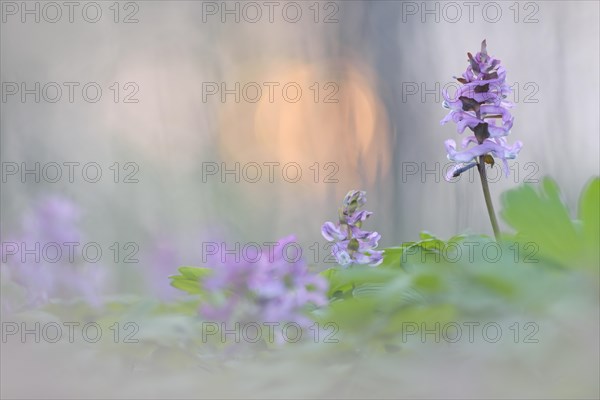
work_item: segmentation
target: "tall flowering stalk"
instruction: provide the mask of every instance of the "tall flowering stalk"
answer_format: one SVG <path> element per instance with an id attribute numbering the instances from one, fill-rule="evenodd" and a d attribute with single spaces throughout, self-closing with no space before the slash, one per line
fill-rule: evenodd
<path id="1" fill-rule="evenodd" d="M 463 133 L 467 126 L 474 134 L 464 138 L 462 142 L 462 151 L 457 150 L 456 142 L 451 139 L 445 141 L 448 159 L 457 163 L 446 175 L 447 181 L 473 167 L 477 165 L 480 176 L 485 200 L 492 226 L 496 239 L 500 240 L 500 233 L 491 198 L 486 174 L 485 163 L 494 165 L 494 156 L 502 161 L 505 175 L 509 175 L 508 159 L 515 159 L 522 147 L 522 142 L 518 141 L 511 146 L 507 144 L 506 138 L 509 134 L 512 127 L 514 119 L 509 110 L 514 105 L 505 98 L 512 91 L 506 81 L 506 70 L 500 65 L 500 61 L 488 55 L 485 40 L 481 44 L 481 50 L 473 57 L 471 53 L 467 53 L 469 64 L 466 70 L 460 78 L 455 78 L 462 84 L 453 99 L 448 95 L 447 91 L 443 91 L 444 100 L 443 107 L 451 110 L 441 122 L 442 125 L 450 121 L 456 122 L 458 133 Z M 469 148 L 471 144 L 475 145 Z"/>
<path id="2" fill-rule="evenodd" d="M 368 211 L 360 210 L 366 203 L 366 192 L 362 191 L 352 190 L 346 196 L 343 202 L 343 206 L 339 210 L 339 221 L 336 225 L 332 222 L 325 222 L 322 227 L 322 234 L 325 239 L 335 244 L 332 247 L 332 253 L 340 265 L 346 267 L 352 264 L 368 264 L 372 266 L 378 266 L 383 260 L 383 251 L 379 251 L 375 250 L 381 237 L 380 233 L 362 230 L 362 223 L 373 213 Z"/>

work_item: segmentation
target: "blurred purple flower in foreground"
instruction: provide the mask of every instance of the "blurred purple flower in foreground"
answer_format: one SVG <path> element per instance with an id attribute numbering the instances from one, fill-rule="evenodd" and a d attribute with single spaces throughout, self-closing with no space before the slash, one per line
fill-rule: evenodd
<path id="1" fill-rule="evenodd" d="M 87 264 L 78 259 L 70 260 L 70 246 L 77 246 L 73 252 L 76 257 L 81 250 L 82 235 L 77 225 L 80 218 L 80 209 L 71 201 L 61 196 L 49 196 L 42 199 L 23 216 L 21 234 L 10 237 L 3 244 L 2 262 L 6 263 L 8 278 L 25 289 L 27 306 L 41 306 L 53 299 L 68 297 L 81 297 L 94 306 L 100 306 L 100 287 L 105 282 L 106 274 L 102 267 L 96 264 Z M 45 247 L 59 250 L 43 251 Z M 60 257 L 54 262 L 55 257 Z"/>
<path id="2" fill-rule="evenodd" d="M 292 261 L 286 255 L 287 244 L 294 243 L 294 236 L 283 238 L 270 250 L 244 257 L 237 262 L 222 263 L 214 269 L 214 273 L 204 281 L 204 288 L 209 292 L 210 300 L 201 304 L 200 315 L 207 320 L 229 322 L 294 322 L 305 328 L 312 321 L 303 314 L 308 305 L 323 306 L 327 304 L 327 281 L 318 274 L 309 272 L 308 268 L 302 260 Z M 258 260 L 251 262 L 245 259 Z"/>
<path id="3" fill-rule="evenodd" d="M 508 146 L 505 138 L 510 132 L 514 120 L 509 110 L 514 105 L 505 98 L 512 91 L 506 82 L 506 70 L 500 65 L 500 61 L 488 55 L 485 40 L 481 44 L 481 51 L 474 56 L 468 52 L 469 65 L 461 78 L 456 78 L 462 85 L 452 99 L 444 89 L 443 94 L 444 98 L 444 108 L 450 109 L 449 114 L 441 121 L 442 125 L 450 121 L 456 122 L 458 133 L 463 133 L 467 126 L 474 134 L 467 137 L 462 142 L 463 151 L 456 151 L 456 142 L 450 139 L 445 142 L 446 149 L 450 160 L 457 162 L 456 166 L 448 172 L 446 179 L 449 180 L 475 164 L 476 158 L 490 153 L 503 161 L 505 176 L 509 175 L 508 159 L 515 159 L 523 144 L 519 140 L 512 146 Z M 472 142 L 477 145 L 467 149 Z"/>
<path id="4" fill-rule="evenodd" d="M 325 222 L 322 227 L 321 231 L 324 238 L 331 242 L 335 242 L 332 248 L 332 252 L 339 264 L 345 267 L 354 263 L 359 264 L 368 264 L 372 266 L 378 266 L 383 260 L 383 251 L 379 251 L 375 250 L 381 235 L 376 232 L 365 231 L 361 229 L 362 224 L 372 213 L 368 211 L 357 210 L 366 204 L 366 192 L 353 190 L 346 195 L 342 206 L 339 210 L 339 223 Z"/>

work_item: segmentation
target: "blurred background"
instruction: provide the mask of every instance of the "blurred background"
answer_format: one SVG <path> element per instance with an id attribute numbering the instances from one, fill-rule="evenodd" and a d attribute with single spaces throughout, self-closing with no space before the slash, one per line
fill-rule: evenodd
<path id="1" fill-rule="evenodd" d="M 481 2 L 470 8 L 461 3 L 370 1 L 276 3 L 161 1 L 80 4 L 70 12 L 66 6 L 2 1 L 1 40 L 1 157 L 2 161 L 1 232 L 4 241 L 36 230 L 23 221 L 50 200 L 78 208 L 76 222 L 88 241 L 100 243 L 104 253 L 101 263 L 127 277 L 142 271 L 162 281 L 180 265 L 202 265 L 202 242 L 219 240 L 262 243 L 295 233 L 309 262 L 322 265 L 324 240 L 319 232 L 323 221 L 336 219 L 337 209 L 348 189 L 368 191 L 368 209 L 375 213 L 365 226 L 382 234 L 381 248 L 416 239 L 422 229 L 444 237 L 463 232 L 491 233 L 478 176 L 467 174 L 451 184 L 443 179 L 448 164 L 443 143 L 447 138 L 461 140 L 453 124 L 439 126 L 447 111 L 442 108 L 441 88 L 457 88 L 453 76 L 460 76 L 467 66 L 466 52 L 478 52 L 482 39 L 487 39 L 489 53 L 501 59 L 513 89 L 515 123 L 509 141 L 521 140 L 525 144 L 507 179 L 500 176 L 499 165 L 490 172 L 491 188 L 497 212 L 502 191 L 549 175 L 557 180 L 569 205 L 575 210 L 581 187 L 599 171 L 599 4 L 591 1 Z M 135 290 L 137 283 L 110 282 L 115 291 Z M 138 262 L 123 263 L 129 253 Z M 308 249 L 316 243 L 322 254 Z M 64 224 L 61 219 L 47 224 Z"/>
<path id="2" fill-rule="evenodd" d="M 467 68 L 467 52 L 476 53 L 486 38 L 489 53 L 503 61 L 512 93 L 514 124 L 508 143 L 520 140 L 525 144 L 506 179 L 496 164 L 488 173 L 496 212 L 500 214 L 503 191 L 553 176 L 575 218 L 580 190 L 599 171 L 599 89 L 600 7 L 597 1 L 432 2 L 392 1 L 177 1 L 51 2 L 1 0 L 0 18 L 0 308 L 2 323 L 1 396 L 15 398 L 188 398 L 204 397 L 310 398 L 340 397 L 521 398 L 598 398 L 598 274 L 556 273 L 555 266 L 542 263 L 544 274 L 528 268 L 494 268 L 489 276 L 475 268 L 488 286 L 444 268 L 434 271 L 454 288 L 446 301 L 480 313 L 481 321 L 499 320 L 505 329 L 504 343 L 443 343 L 381 351 L 353 345 L 336 360 L 337 348 L 315 344 L 265 352 L 257 359 L 226 350 L 223 357 L 206 344 L 198 345 L 199 325 L 195 304 L 182 301 L 182 293 L 169 286 L 169 277 L 182 265 L 210 265 L 206 244 L 215 243 L 235 252 L 251 242 L 262 244 L 293 234 L 301 245 L 303 258 L 316 269 L 327 267 L 328 248 L 319 230 L 325 221 L 335 221 L 344 195 L 351 189 L 367 190 L 371 216 L 364 228 L 381 232 L 380 248 L 418 239 L 424 229 L 444 239 L 459 233 L 492 234 L 478 177 L 473 169 L 452 183 L 443 179 L 449 166 L 443 141 L 461 139 L 454 124 L 439 125 L 448 111 L 442 108 L 442 88 L 455 92 L 456 80 Z M 28 341 L 16 334 L 5 342 L 6 327 L 18 320 L 29 324 L 52 321 L 96 321 L 105 328 L 104 342 Z M 540 326 L 539 343 L 519 344 L 511 335 L 515 321 L 534 321 Z M 113 339 L 115 321 L 138 321 L 140 346 Z M 440 319 L 434 302 L 402 317 Z M 366 333 L 372 329 L 366 308 L 349 311 Z M 388 305 L 403 302 L 405 293 L 390 291 Z"/>

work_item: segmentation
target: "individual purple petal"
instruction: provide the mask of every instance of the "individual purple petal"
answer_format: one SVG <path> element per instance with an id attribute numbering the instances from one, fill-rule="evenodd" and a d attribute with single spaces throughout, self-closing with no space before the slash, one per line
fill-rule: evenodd
<path id="1" fill-rule="evenodd" d="M 358 211 L 349 216 L 347 220 L 348 225 L 354 225 L 360 222 L 364 222 L 368 217 L 372 215 L 372 212 L 366 211 Z"/>
<path id="2" fill-rule="evenodd" d="M 489 122 L 488 129 L 489 134 L 490 132 L 490 137 L 493 138 L 497 138 L 507 136 L 512 128 L 513 122 L 513 120 L 508 121 L 502 125 L 500 126 L 496 125 L 494 121 L 487 120 L 491 122 L 490 124 Z"/>
<path id="3" fill-rule="evenodd" d="M 369 265 L 375 267 L 379 265 L 383 262 L 383 251 L 375 251 L 371 253 L 371 261 Z"/>
<path id="4" fill-rule="evenodd" d="M 443 125 L 453 120 L 453 112 L 449 112 L 440 122 L 440 125 Z"/>
<path id="5" fill-rule="evenodd" d="M 477 141 L 476 137 L 472 135 L 473 136 L 468 136 L 463 139 L 461 145 L 463 149 L 469 147 L 467 146 L 471 143 L 477 143 Z"/>
<path id="6" fill-rule="evenodd" d="M 383 252 L 381 251 L 374 251 L 370 253 L 358 253 L 355 255 L 356 261 L 357 263 L 362 264 L 367 264 L 371 266 L 376 266 L 380 264 L 383 260 Z"/>
<path id="7" fill-rule="evenodd" d="M 336 225 L 328 221 L 323 224 L 321 231 L 322 235 L 326 240 L 331 241 L 335 241 L 342 240 L 346 239 L 347 231 L 341 229 L 339 225 Z"/>
<path id="8" fill-rule="evenodd" d="M 449 182 L 451 182 L 453 178 L 455 178 L 454 174 L 460 169 L 461 169 L 464 164 L 462 163 L 458 163 L 449 168 L 449 169 L 445 176 L 445 180 Z"/>
<path id="9" fill-rule="evenodd" d="M 472 161 L 473 159 L 490 151 L 490 146 L 487 144 L 478 145 L 471 148 L 467 150 L 461 151 L 456 151 L 456 144 L 454 140 L 449 139 L 445 141 L 446 148 L 449 160 L 457 162 L 466 163 Z"/>
<path id="10" fill-rule="evenodd" d="M 350 265 L 353 261 L 349 253 L 345 250 L 338 249 L 338 250 L 334 252 L 334 255 L 339 264 L 344 267 Z"/>
<path id="11" fill-rule="evenodd" d="M 466 128 L 468 127 L 474 130 L 475 127 L 484 121 L 478 118 L 467 112 L 459 111 L 461 112 L 457 112 L 453 118 L 457 125 L 457 133 L 463 133 Z"/>
<path id="12" fill-rule="evenodd" d="M 497 157 L 501 159 L 503 163 L 503 169 L 506 177 L 509 177 L 510 172 L 507 160 L 516 158 L 522 147 L 522 142 L 520 141 L 515 142 L 512 146 L 507 146 L 505 138 L 494 139 L 498 142 L 493 154 Z"/>
<path id="13" fill-rule="evenodd" d="M 359 242 L 359 251 L 367 251 L 375 248 L 378 246 L 378 242 L 381 238 L 381 235 L 377 232 L 370 232 L 367 236 L 363 237 Z"/>

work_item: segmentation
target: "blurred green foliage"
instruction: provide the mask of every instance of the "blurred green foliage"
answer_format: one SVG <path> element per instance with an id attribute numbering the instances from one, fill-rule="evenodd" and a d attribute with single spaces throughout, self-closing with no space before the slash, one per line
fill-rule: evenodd
<path id="1" fill-rule="evenodd" d="M 334 323 L 339 332 L 339 343 L 326 348 L 349 353 L 366 348 L 386 352 L 397 352 L 406 348 L 405 334 L 423 326 L 470 321 L 496 321 L 535 320 L 543 318 L 560 304 L 566 304 L 565 308 L 576 307 L 578 300 L 597 302 L 599 270 L 599 199 L 600 179 L 594 178 L 581 193 L 577 218 L 572 218 L 571 213 L 562 201 L 556 183 L 546 178 L 539 186 L 525 185 L 506 192 L 502 198 L 501 216 L 516 232 L 504 234 L 500 243 L 484 235 L 458 235 L 445 240 L 423 231 L 418 240 L 386 249 L 383 263 L 377 267 L 357 265 L 345 269 L 339 266 L 320 272 L 329 282 L 329 306 L 306 311 L 321 326 Z M 175 360 L 187 363 L 196 356 L 205 356 L 223 348 L 223 343 L 207 342 L 202 338 L 203 326 L 197 314 L 198 307 L 205 297 L 202 281 L 210 273 L 211 269 L 186 266 L 179 268 L 179 274 L 171 277 L 172 285 L 187 295 L 176 302 L 164 303 L 155 299 L 126 295 L 110 297 L 103 308 L 93 308 L 81 301 L 62 302 L 54 301 L 40 310 L 19 312 L 20 318 L 26 321 L 67 321 L 77 315 L 79 321 L 97 321 L 108 334 L 115 334 L 111 328 L 117 321 L 121 327 L 133 320 L 139 328 L 139 343 L 128 348 L 132 362 L 168 357 L 164 349 L 176 349 Z M 262 343 L 257 349 L 272 349 Z"/>
<path id="2" fill-rule="evenodd" d="M 329 280 L 331 305 L 318 315 L 321 321 L 334 321 L 347 336 L 352 346 L 381 342 L 388 348 L 399 348 L 404 342 L 403 329 L 444 323 L 477 320 L 500 320 L 518 317 L 539 318 L 554 304 L 587 289 L 593 293 L 598 293 L 599 203 L 599 179 L 594 178 L 581 193 L 578 219 L 571 219 L 569 211 L 561 199 L 559 190 L 553 180 L 546 178 L 539 187 L 525 185 L 505 193 L 503 197 L 501 215 L 508 224 L 516 230 L 516 234 L 505 234 L 500 244 L 483 235 L 457 235 L 445 241 L 427 232 L 421 233 L 420 240 L 385 250 L 384 262 L 378 268 L 356 265 L 346 269 L 332 268 L 321 273 Z"/>

